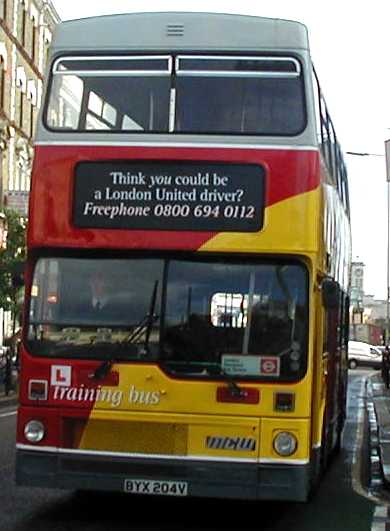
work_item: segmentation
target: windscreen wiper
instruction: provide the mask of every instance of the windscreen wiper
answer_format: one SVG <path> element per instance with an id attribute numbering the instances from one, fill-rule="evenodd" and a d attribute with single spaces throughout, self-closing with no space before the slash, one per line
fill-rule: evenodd
<path id="1" fill-rule="evenodd" d="M 227 384 L 229 390 L 232 397 L 241 397 L 245 396 L 245 391 L 239 386 L 237 382 L 232 375 L 228 374 L 221 366 L 214 365 L 216 366 L 210 367 L 207 369 L 210 375 L 213 376 L 217 375 L 222 376 L 224 380 Z"/>
<path id="2" fill-rule="evenodd" d="M 156 281 L 154 287 L 151 300 L 149 312 L 146 324 L 144 347 L 145 353 L 149 353 L 149 340 L 153 325 L 159 317 L 158 315 L 154 313 L 156 304 L 158 284 L 158 281 Z"/>
<path id="3" fill-rule="evenodd" d="M 160 282 L 156 279 L 154 286 L 152 294 L 150 301 L 149 311 L 141 320 L 136 326 L 134 330 L 122 343 L 132 343 L 141 336 L 146 329 L 145 337 L 144 346 L 147 352 L 150 336 L 151 330 L 154 322 L 160 317 L 154 313 L 157 297 L 158 283 Z"/>
<path id="4" fill-rule="evenodd" d="M 149 311 L 136 326 L 133 332 L 125 339 L 117 344 L 118 350 L 125 344 L 132 343 L 146 330 L 144 346 L 145 351 L 147 352 L 150 335 L 153 323 L 160 317 L 154 314 L 157 296 L 158 281 L 156 279 L 150 301 Z M 108 360 L 104 360 L 95 370 L 90 377 L 97 380 L 103 380 L 107 375 L 115 361 L 115 356 L 111 356 Z"/>
<path id="5" fill-rule="evenodd" d="M 205 371 L 208 375 L 213 377 L 218 376 L 222 376 L 224 380 L 227 384 L 232 397 L 244 397 L 246 393 L 238 384 L 234 377 L 229 374 L 221 368 L 219 364 L 204 362 L 192 362 L 190 361 L 186 362 L 170 360 L 167 360 L 163 363 L 170 368 L 175 367 L 175 372 L 181 373 L 190 370 L 197 374 L 201 373 Z M 195 366 L 199 370 L 193 371 Z"/>
<path id="6" fill-rule="evenodd" d="M 99 365 L 92 374 L 91 377 L 92 378 L 97 380 L 101 380 L 105 378 L 110 370 L 115 360 L 111 358 L 107 360 L 106 360 Z"/>

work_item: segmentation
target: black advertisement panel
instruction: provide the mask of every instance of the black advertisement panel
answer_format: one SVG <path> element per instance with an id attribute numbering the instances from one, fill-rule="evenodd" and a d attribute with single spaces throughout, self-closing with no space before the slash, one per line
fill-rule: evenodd
<path id="1" fill-rule="evenodd" d="M 82 228 L 97 228 L 151 230 L 229 231 L 250 232 L 258 231 L 262 227 L 264 206 L 264 181 L 265 173 L 263 167 L 255 164 L 243 164 L 173 161 L 111 161 L 109 162 L 82 162 L 76 168 L 75 179 L 73 221 L 75 226 Z"/>

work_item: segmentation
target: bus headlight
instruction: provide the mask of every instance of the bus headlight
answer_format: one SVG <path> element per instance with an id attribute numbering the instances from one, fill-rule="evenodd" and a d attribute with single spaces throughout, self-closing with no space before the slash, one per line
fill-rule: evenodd
<path id="1" fill-rule="evenodd" d="M 275 437 L 273 443 L 274 450 L 281 456 L 290 456 L 297 450 L 298 442 L 296 438 L 292 433 L 288 432 L 279 432 Z"/>
<path id="2" fill-rule="evenodd" d="M 29 442 L 33 443 L 37 443 L 41 441 L 44 437 L 45 433 L 45 429 L 43 423 L 37 420 L 31 420 L 25 425 L 24 432 L 25 437 Z"/>

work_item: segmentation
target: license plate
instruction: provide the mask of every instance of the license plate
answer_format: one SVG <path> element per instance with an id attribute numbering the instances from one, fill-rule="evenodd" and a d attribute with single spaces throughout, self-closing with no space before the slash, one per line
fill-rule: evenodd
<path id="1" fill-rule="evenodd" d="M 149 480 L 143 479 L 126 479 L 124 483 L 124 490 L 125 492 L 134 494 L 176 496 L 187 496 L 188 492 L 188 482 L 172 481 Z"/>

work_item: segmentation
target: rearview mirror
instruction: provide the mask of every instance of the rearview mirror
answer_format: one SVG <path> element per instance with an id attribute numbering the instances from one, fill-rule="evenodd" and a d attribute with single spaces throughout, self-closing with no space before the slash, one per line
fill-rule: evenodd
<path id="1" fill-rule="evenodd" d="M 335 281 L 331 279 L 325 279 L 321 282 L 322 298 L 323 304 L 325 308 L 330 309 L 338 308 L 340 296 L 340 289 L 339 284 Z"/>

